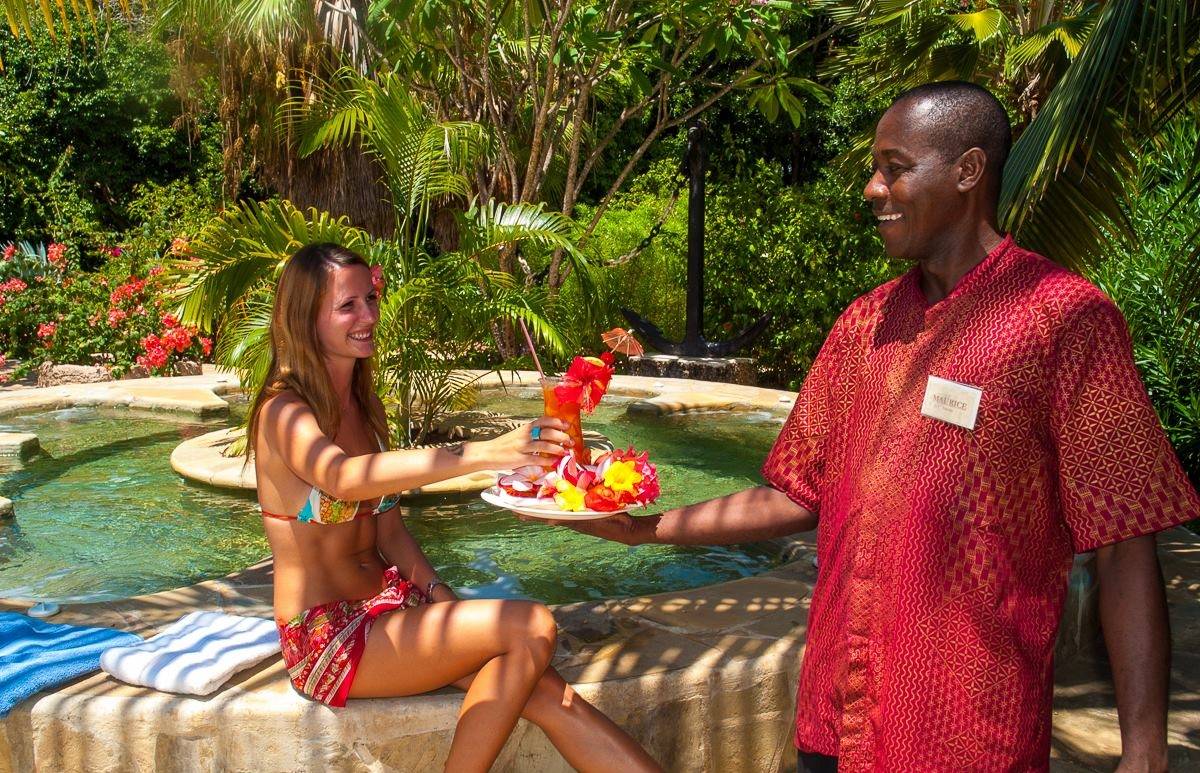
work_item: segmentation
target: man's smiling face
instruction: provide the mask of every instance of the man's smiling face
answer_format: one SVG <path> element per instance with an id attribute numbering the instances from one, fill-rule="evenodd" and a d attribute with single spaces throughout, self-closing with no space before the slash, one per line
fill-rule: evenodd
<path id="1" fill-rule="evenodd" d="M 919 101 L 914 103 L 900 103 L 889 109 L 879 121 L 872 150 L 873 173 L 864 190 L 864 195 L 871 204 L 886 251 L 892 257 L 911 260 L 920 260 L 937 254 L 939 245 L 962 218 L 964 202 L 957 185 L 959 178 L 957 159 L 949 156 L 947 149 L 932 146 L 933 133 L 923 129 L 927 124 L 926 111 Z"/>

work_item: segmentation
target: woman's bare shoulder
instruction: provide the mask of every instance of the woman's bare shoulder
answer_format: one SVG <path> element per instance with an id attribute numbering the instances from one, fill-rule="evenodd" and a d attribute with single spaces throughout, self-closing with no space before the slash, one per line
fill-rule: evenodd
<path id="1" fill-rule="evenodd" d="M 312 414 L 311 407 L 298 395 L 289 389 L 271 396 L 264 401 L 260 409 L 261 416 L 267 420 L 274 420 L 293 417 L 300 413 Z"/>
<path id="2" fill-rule="evenodd" d="M 278 440 L 282 434 L 294 438 L 297 432 L 303 432 L 317 427 L 315 416 L 310 406 L 297 394 L 288 389 L 266 399 L 260 408 L 259 417 L 260 436 L 269 441 Z"/>

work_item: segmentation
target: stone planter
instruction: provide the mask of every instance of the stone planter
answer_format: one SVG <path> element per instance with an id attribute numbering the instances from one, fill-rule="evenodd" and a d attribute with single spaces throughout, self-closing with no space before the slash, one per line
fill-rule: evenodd
<path id="1" fill-rule="evenodd" d="M 743 357 L 683 357 L 661 354 L 645 354 L 647 355 L 629 357 L 629 371 L 631 375 L 644 376 L 654 378 L 672 378 L 693 379 L 753 386 L 757 383 L 757 373 L 754 359 Z"/>
<path id="2" fill-rule="evenodd" d="M 37 370 L 37 387 L 49 387 L 69 384 L 105 382 L 114 380 L 111 365 L 105 364 L 103 355 L 92 355 L 97 364 L 91 365 L 59 364 L 47 362 L 40 365 Z M 171 375 L 184 376 L 198 376 L 202 374 L 202 364 L 192 360 L 180 360 L 174 364 Z M 135 364 L 119 377 L 123 380 L 145 378 L 151 375 L 144 367 Z"/>
<path id="3" fill-rule="evenodd" d="M 105 365 L 86 365 L 56 364 L 47 362 L 41 364 L 37 370 L 37 387 L 49 387 L 67 384 L 104 382 L 113 380 L 111 373 Z"/>

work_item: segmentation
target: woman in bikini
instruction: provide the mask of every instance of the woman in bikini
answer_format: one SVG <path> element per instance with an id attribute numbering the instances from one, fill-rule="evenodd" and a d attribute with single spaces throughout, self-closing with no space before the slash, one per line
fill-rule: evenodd
<path id="1" fill-rule="evenodd" d="M 373 332 L 380 316 L 371 267 L 358 255 L 337 245 L 323 244 L 301 248 L 289 260 L 278 283 L 270 328 L 272 359 L 265 385 L 253 402 L 249 431 L 265 530 L 274 556 L 274 602 L 285 664 L 295 689 L 311 698 L 336 707 L 353 698 L 415 695 L 452 684 L 466 691 L 445 769 L 456 771 L 486 771 L 522 715 L 539 726 L 571 766 L 581 770 L 659 770 L 658 766 L 627 734 L 579 696 L 549 665 L 556 643 L 556 623 L 544 604 L 518 600 L 459 600 L 439 577 L 404 525 L 395 493 L 482 469 L 509 469 L 538 462 L 539 454 L 561 455 L 570 441 L 561 422 L 545 417 L 490 441 L 419 450 L 386 451 L 385 412 L 372 384 Z"/>

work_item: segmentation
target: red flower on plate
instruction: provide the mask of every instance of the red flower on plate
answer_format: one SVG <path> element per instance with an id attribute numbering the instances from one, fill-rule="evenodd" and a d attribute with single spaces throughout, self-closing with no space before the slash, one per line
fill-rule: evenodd
<path id="1" fill-rule="evenodd" d="M 605 352 L 599 358 L 576 356 L 554 391 L 559 401 L 566 404 L 577 403 L 585 413 L 591 413 L 605 394 L 614 372 L 612 353 Z"/>
<path id="2" fill-rule="evenodd" d="M 600 512 L 611 512 L 621 508 L 622 504 L 620 496 L 615 492 L 603 485 L 596 485 L 586 493 L 584 503 L 587 508 Z"/>

